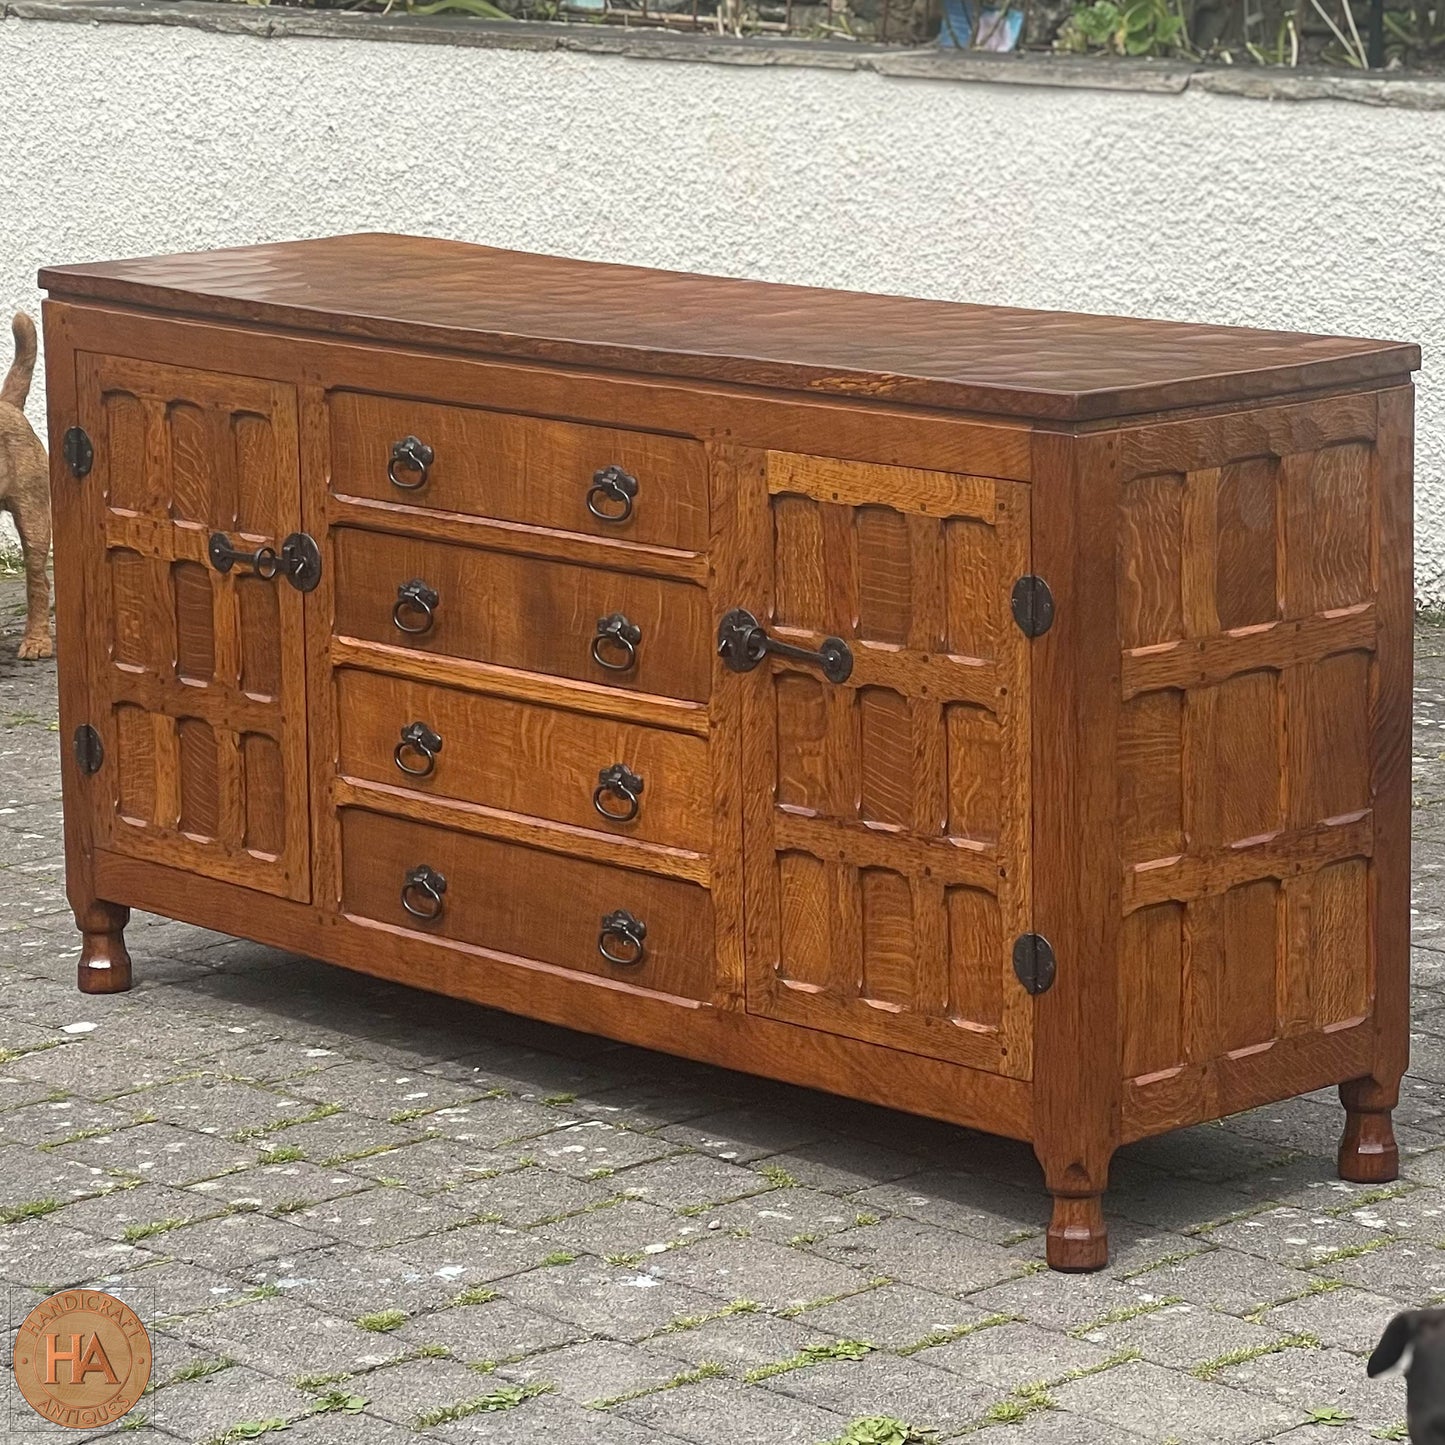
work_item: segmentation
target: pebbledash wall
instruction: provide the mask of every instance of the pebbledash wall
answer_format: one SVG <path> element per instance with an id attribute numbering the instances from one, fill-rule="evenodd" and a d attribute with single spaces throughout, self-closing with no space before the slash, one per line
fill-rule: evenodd
<path id="1" fill-rule="evenodd" d="M 410 231 L 641 265 L 994 303 L 1416 339 L 1426 348 L 1419 398 L 1417 580 L 1423 604 L 1445 601 L 1445 83 L 980 58 L 643 37 L 559 27 L 487 27 L 156 0 L 0 0 L 0 310 L 37 307 L 37 265 L 363 229 Z M 44 417 L 39 387 L 29 412 Z"/>

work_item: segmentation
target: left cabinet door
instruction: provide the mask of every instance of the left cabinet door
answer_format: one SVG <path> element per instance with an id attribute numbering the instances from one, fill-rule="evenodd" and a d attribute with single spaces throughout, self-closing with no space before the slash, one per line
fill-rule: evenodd
<path id="1" fill-rule="evenodd" d="M 280 547 L 300 526 L 297 400 L 289 384 L 80 352 L 76 359 L 80 421 L 94 447 L 91 471 L 77 487 L 86 514 L 85 568 L 91 721 L 104 747 L 97 786 L 97 847 L 302 902 L 310 899 L 303 622 L 305 597 L 279 573 L 268 578 L 242 560 L 221 571 L 210 558 L 209 541 L 218 532 L 238 554 Z"/>

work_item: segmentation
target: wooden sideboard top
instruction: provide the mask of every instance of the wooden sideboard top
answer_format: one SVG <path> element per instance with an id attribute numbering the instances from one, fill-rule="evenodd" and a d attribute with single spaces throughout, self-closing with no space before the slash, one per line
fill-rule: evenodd
<path id="1" fill-rule="evenodd" d="M 384 342 L 422 344 L 493 356 L 897 402 L 1023 418 L 1081 421 L 1404 379 L 1420 365 L 1420 348 L 1411 344 L 975 305 L 790 286 L 588 262 L 426 238 L 361 234 L 41 270 L 40 283 L 55 295 Z"/>

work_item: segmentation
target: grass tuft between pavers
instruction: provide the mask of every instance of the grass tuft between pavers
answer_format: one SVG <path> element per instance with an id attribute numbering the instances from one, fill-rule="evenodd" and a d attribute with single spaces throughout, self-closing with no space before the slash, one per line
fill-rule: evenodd
<path id="1" fill-rule="evenodd" d="M 414 1423 L 416 1429 L 422 1430 L 464 1419 L 476 1414 L 514 1409 L 532 1398 L 554 1391 L 555 1387 L 551 1382 L 538 1382 L 529 1384 L 503 1387 L 487 1394 L 418 1414 Z"/>
<path id="2" fill-rule="evenodd" d="M 62 1208 L 62 1201 L 52 1197 L 46 1197 L 12 1206 L 0 1207 L 0 1224 L 9 1224 L 23 1222 L 43 1217 Z"/>
<path id="3" fill-rule="evenodd" d="M 668 1380 L 649 1386 L 645 1386 L 613 1396 L 602 1398 L 588 1402 L 587 1408 L 595 1410 L 606 1410 L 619 1405 L 710 1379 L 724 1376 L 726 1372 L 723 1366 L 715 1362 L 705 1361 L 692 1370 L 680 1372 Z"/>
<path id="4" fill-rule="evenodd" d="M 842 1339 L 830 1343 L 805 1346 L 794 1355 L 782 1360 L 755 1367 L 745 1372 L 743 1378 L 746 1383 L 753 1384 L 781 1375 L 835 1360 L 859 1360 L 874 1350 L 875 1346 L 866 1341 Z"/>
<path id="5" fill-rule="evenodd" d="M 918 1427 L 892 1416 L 873 1416 L 854 1419 L 840 1435 L 827 1442 L 826 1445 L 931 1445 L 939 1439 L 935 1431 Z"/>
<path id="6" fill-rule="evenodd" d="M 394 1308 L 362 1315 L 354 1321 L 358 1327 L 366 1331 L 376 1333 L 384 1333 L 396 1330 L 406 1323 L 410 1317 L 406 1311 Z"/>

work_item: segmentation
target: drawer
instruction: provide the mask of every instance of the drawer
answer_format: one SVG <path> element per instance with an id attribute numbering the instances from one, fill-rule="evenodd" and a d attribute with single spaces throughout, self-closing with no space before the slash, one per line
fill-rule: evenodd
<path id="1" fill-rule="evenodd" d="M 704 550 L 708 534 L 706 461 L 701 443 L 687 439 L 351 392 L 336 392 L 330 397 L 332 487 L 335 493 L 696 551 Z"/>
<path id="2" fill-rule="evenodd" d="M 691 584 L 493 551 L 344 528 L 335 531 L 336 629 L 340 635 L 412 647 L 436 653 L 694 701 L 708 697 L 712 652 L 706 591 Z M 598 637 L 605 619 L 620 617 L 633 642 Z M 426 591 L 401 594 L 414 581 Z"/>
<path id="3" fill-rule="evenodd" d="M 590 829 L 701 852 L 709 852 L 712 809 L 707 744 L 700 738 L 568 711 L 347 668 L 336 675 L 341 771 L 348 777 L 389 784 Z M 410 744 L 401 735 L 420 724 L 431 737 L 412 732 Z"/>
<path id="4" fill-rule="evenodd" d="M 705 1000 L 713 991 L 713 915 L 709 891 L 698 885 L 620 869 L 348 807 L 341 812 L 344 910 L 350 914 L 448 938 L 559 968 L 681 997 Z M 645 929 L 640 952 L 628 936 L 625 919 L 615 918 L 604 940 L 604 919 L 621 912 Z M 423 868 L 431 870 L 428 885 L 415 882 L 405 894 L 413 909 L 436 914 L 429 920 L 409 914 L 402 900 L 408 877 Z M 637 961 L 609 962 L 601 953 L 601 942 L 618 958 Z"/>

